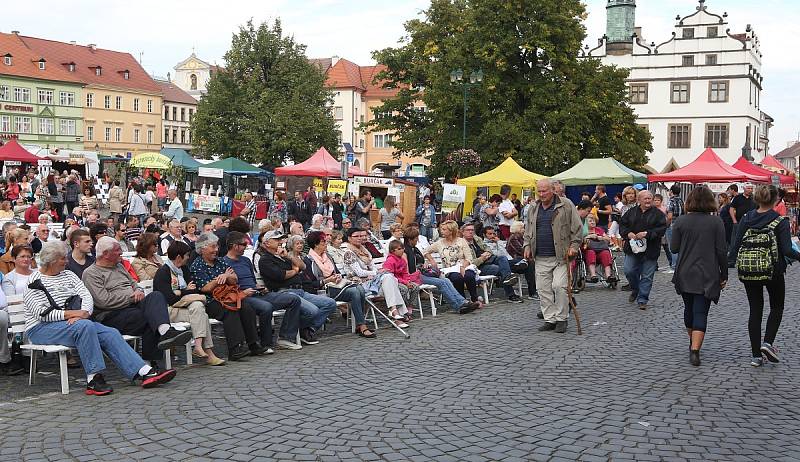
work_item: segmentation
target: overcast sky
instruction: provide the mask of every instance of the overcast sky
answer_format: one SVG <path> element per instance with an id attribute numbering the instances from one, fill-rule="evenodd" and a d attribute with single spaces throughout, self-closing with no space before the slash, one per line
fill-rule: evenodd
<path id="1" fill-rule="evenodd" d="M 309 57 L 341 56 L 362 65 L 371 64 L 371 51 L 395 45 L 404 34 L 403 23 L 415 17 L 429 5 L 429 0 L 226 0 L 140 0 L 133 2 L 98 0 L 75 0 L 68 2 L 49 0 L 29 0 L 24 2 L 3 1 L 2 31 L 20 30 L 24 34 L 64 41 L 74 40 L 82 44 L 94 43 L 103 48 L 126 51 L 139 58 L 148 72 L 163 76 L 194 50 L 201 59 L 221 64 L 232 34 L 251 17 L 257 22 L 281 17 L 286 33 L 294 34 L 298 41 L 307 45 Z M 799 138 L 800 92 L 796 87 L 800 73 L 800 60 L 795 57 L 796 25 L 800 20 L 800 0 L 708 0 L 706 4 L 710 11 L 720 14 L 727 11 L 732 32 L 743 32 L 748 23 L 752 24 L 762 43 L 764 86 L 762 109 L 777 119 L 771 135 L 771 153 L 778 153 L 788 142 Z M 698 0 L 639 0 L 635 24 L 642 27 L 645 40 L 659 43 L 669 39 L 676 14 L 687 15 L 694 11 Z M 588 0 L 587 43 L 594 45 L 605 29 L 605 0 Z"/>

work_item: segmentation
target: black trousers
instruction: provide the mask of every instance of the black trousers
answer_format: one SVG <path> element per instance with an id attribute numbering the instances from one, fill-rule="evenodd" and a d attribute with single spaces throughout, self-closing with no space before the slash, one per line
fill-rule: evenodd
<path id="1" fill-rule="evenodd" d="M 463 295 L 466 286 L 469 292 L 471 301 L 477 301 L 478 299 L 476 276 L 472 270 L 466 270 L 463 277 L 459 272 L 453 272 L 448 274 L 447 277 L 452 283 L 455 289 Z"/>
<path id="2" fill-rule="evenodd" d="M 259 337 L 256 322 L 256 314 L 252 307 L 246 304 L 242 304 L 240 311 L 233 311 L 226 309 L 216 300 L 212 300 L 211 302 L 206 304 L 206 312 L 208 316 L 222 322 L 228 348 L 229 351 L 242 344 L 251 345 L 259 342 Z"/>
<path id="3" fill-rule="evenodd" d="M 152 292 L 139 302 L 122 309 L 109 312 L 102 317 L 101 323 L 109 327 L 115 328 L 123 335 L 141 336 L 142 346 L 142 358 L 147 361 L 160 359 L 160 353 L 158 347 L 158 341 L 160 337 L 158 326 L 170 323 L 166 300 L 160 292 Z"/>
<path id="4" fill-rule="evenodd" d="M 770 310 L 767 321 L 766 329 L 763 341 L 772 345 L 782 320 L 785 300 L 785 283 L 784 274 L 779 274 L 769 281 L 763 282 L 743 282 L 750 307 L 748 329 L 753 357 L 760 357 L 761 335 L 761 327 L 763 315 L 764 301 L 763 290 L 765 286 L 769 296 Z"/>

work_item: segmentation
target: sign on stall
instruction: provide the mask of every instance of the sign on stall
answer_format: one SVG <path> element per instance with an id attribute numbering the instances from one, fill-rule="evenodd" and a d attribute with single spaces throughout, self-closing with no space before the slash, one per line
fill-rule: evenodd
<path id="1" fill-rule="evenodd" d="M 396 187 L 389 187 L 387 191 L 387 196 L 393 196 L 396 200 L 396 202 L 399 202 L 400 198 L 400 189 Z"/>
<path id="2" fill-rule="evenodd" d="M 360 186 L 374 186 L 389 187 L 394 185 L 394 181 L 392 178 L 376 177 L 354 176 L 352 180 L 354 184 L 358 184 Z"/>
<path id="3" fill-rule="evenodd" d="M 219 168 L 215 168 L 199 167 L 198 170 L 198 176 L 202 177 L 215 178 L 223 178 L 224 174 L 224 170 Z"/>
<path id="4" fill-rule="evenodd" d="M 322 179 L 318 178 L 314 178 L 313 181 L 313 185 L 316 191 L 317 190 L 322 190 L 323 186 L 323 182 Z"/>
<path id="5" fill-rule="evenodd" d="M 41 166 L 52 166 L 52 160 L 46 159 L 40 159 L 42 160 L 38 160 L 38 165 Z"/>
<path id="6" fill-rule="evenodd" d="M 442 208 L 442 213 L 449 213 L 455 211 L 459 206 L 465 202 L 466 198 L 466 186 L 453 184 L 444 183 L 442 185 L 443 189 Z"/>
<path id="7" fill-rule="evenodd" d="M 216 196 L 202 195 L 194 195 L 193 198 L 194 209 L 218 213 L 220 212 L 220 198 Z"/>
<path id="8" fill-rule="evenodd" d="M 328 186 L 327 191 L 329 195 L 333 195 L 337 193 L 343 196 L 345 196 L 347 192 L 347 188 L 348 184 L 347 180 L 330 179 L 328 182 Z"/>
<path id="9" fill-rule="evenodd" d="M 4 161 L 4 165 L 7 166 L 17 166 L 21 165 L 21 161 L 20 161 L 6 160 L 8 161 Z"/>

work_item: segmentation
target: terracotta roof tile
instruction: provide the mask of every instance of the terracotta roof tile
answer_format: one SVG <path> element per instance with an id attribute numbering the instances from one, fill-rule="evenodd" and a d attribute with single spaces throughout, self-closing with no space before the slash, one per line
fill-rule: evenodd
<path id="1" fill-rule="evenodd" d="M 76 66 L 75 75 L 86 83 L 156 93 L 160 93 L 160 88 L 135 59 L 129 53 L 121 52 L 33 37 L 19 36 L 23 43 L 36 53 L 42 55 L 49 61 L 61 63 L 75 62 Z M 101 75 L 97 76 L 95 72 L 96 67 L 101 67 Z M 129 71 L 129 79 L 124 79 L 124 71 Z"/>
<path id="2" fill-rule="evenodd" d="M 76 73 L 71 73 L 65 65 L 70 61 L 52 59 L 29 48 L 17 34 L 0 33 L 0 56 L 12 55 L 12 64 L 8 67 L 4 62 L 0 62 L 0 74 L 22 77 L 77 83 L 83 83 Z M 38 62 L 43 56 L 46 62 L 44 70 L 40 70 Z"/>
<path id="3" fill-rule="evenodd" d="M 163 100 L 165 103 L 169 102 L 173 102 L 182 104 L 197 105 L 197 100 L 173 83 L 168 81 L 158 80 L 154 81 L 160 86 L 163 94 Z"/>
<path id="4" fill-rule="evenodd" d="M 354 88 L 362 92 L 366 90 L 364 83 L 361 80 L 361 76 L 359 66 L 345 59 L 340 59 L 337 63 L 330 68 L 327 73 L 326 86 L 333 88 Z"/>

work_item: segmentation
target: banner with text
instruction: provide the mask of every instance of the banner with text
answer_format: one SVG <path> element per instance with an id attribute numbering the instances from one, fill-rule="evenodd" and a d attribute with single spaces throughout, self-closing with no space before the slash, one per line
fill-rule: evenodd
<path id="1" fill-rule="evenodd" d="M 221 204 L 220 197 L 216 196 L 202 195 L 194 195 L 192 199 L 195 210 L 201 210 L 210 212 L 219 213 Z"/>
<path id="2" fill-rule="evenodd" d="M 347 188 L 348 184 L 347 180 L 343 180 L 329 179 L 328 182 L 327 193 L 332 196 L 337 193 L 343 196 L 345 196 L 347 192 Z"/>
<path id="3" fill-rule="evenodd" d="M 466 201 L 466 186 L 453 184 L 444 183 L 442 185 L 443 189 L 442 208 L 442 213 L 448 213 L 454 212 Z"/>

